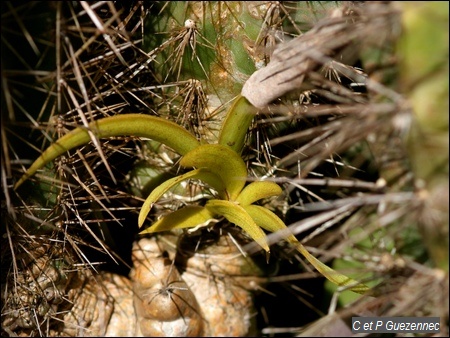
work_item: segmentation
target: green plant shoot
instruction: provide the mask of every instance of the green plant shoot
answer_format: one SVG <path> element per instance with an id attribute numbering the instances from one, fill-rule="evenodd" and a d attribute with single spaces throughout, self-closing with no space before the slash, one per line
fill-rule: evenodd
<path id="1" fill-rule="evenodd" d="M 145 201 L 140 211 L 138 221 L 139 227 L 143 226 L 152 207 L 162 195 L 184 180 L 195 178 L 204 181 L 216 192 L 215 198 L 208 200 L 204 206 L 186 206 L 159 219 L 141 233 L 152 233 L 177 229 L 205 226 L 219 216 L 240 227 L 268 253 L 270 251 L 263 229 L 270 232 L 276 232 L 287 228 L 283 221 L 271 211 L 254 203 L 262 199 L 281 194 L 282 190 L 276 183 L 268 181 L 258 181 L 245 184 L 248 174 L 245 162 L 240 156 L 248 129 L 257 110 L 244 97 L 239 96 L 232 105 L 225 118 L 216 144 L 211 144 L 198 139 L 184 128 L 163 118 L 139 114 L 131 114 L 108 117 L 93 122 L 88 126 L 97 138 L 105 138 L 115 136 L 134 136 L 150 138 L 166 145 L 183 156 L 179 164 L 185 168 L 195 168 L 188 172 L 167 180 L 153 190 Z M 92 139 L 85 128 L 78 127 L 59 139 L 43 152 L 15 185 L 15 190 L 27 179 L 48 163 L 67 151 L 87 143 Z M 292 234 L 285 239 L 294 245 L 299 252 L 325 277 L 335 284 L 346 287 L 357 293 L 366 293 L 368 287 L 330 268 L 311 255 L 306 249 Z"/>

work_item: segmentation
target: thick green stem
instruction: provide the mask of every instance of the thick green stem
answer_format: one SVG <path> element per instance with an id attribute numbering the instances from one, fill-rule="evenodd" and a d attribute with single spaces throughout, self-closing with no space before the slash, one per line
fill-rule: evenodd
<path id="1" fill-rule="evenodd" d="M 233 150 L 240 154 L 244 145 L 246 135 L 254 117 L 258 110 L 252 105 L 249 102 L 244 96 L 238 96 L 233 104 L 230 108 L 224 121 L 219 136 L 218 143 L 229 147 Z"/>

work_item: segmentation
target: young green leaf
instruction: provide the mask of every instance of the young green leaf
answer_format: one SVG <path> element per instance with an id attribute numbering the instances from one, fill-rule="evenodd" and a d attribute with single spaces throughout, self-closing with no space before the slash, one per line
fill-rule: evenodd
<path id="1" fill-rule="evenodd" d="M 338 272 L 329 267 L 313 256 L 309 252 L 301 243 L 297 242 L 292 244 L 294 244 L 297 250 L 325 277 L 333 283 L 339 286 L 348 286 L 350 290 L 357 293 L 362 294 L 366 293 L 369 289 L 369 287 L 362 283 L 357 282 L 357 281 Z"/>
<path id="2" fill-rule="evenodd" d="M 286 230 L 287 228 L 283 221 L 274 213 L 268 209 L 261 206 L 255 205 L 243 205 L 244 210 L 249 214 L 258 226 L 270 232 L 274 233 L 281 230 Z M 288 235 L 286 235 L 286 240 L 292 243 L 298 240 L 291 234 Z"/>
<path id="3" fill-rule="evenodd" d="M 334 270 L 326 265 L 310 254 L 308 250 L 298 241 L 294 235 L 291 234 L 286 236 L 286 240 L 294 245 L 298 251 L 307 259 L 309 263 L 315 267 L 322 275 L 333 283 L 339 286 L 349 286 L 349 290 L 362 294 L 369 290 L 368 286 L 358 282 Z M 274 232 L 287 229 L 286 225 L 284 223 L 279 217 L 269 210 L 263 207 L 254 205 L 249 205 L 243 207 L 248 214 L 252 217 L 257 225 L 271 232 Z"/>
<path id="4" fill-rule="evenodd" d="M 205 225 L 206 226 L 209 222 L 213 220 L 215 215 L 211 211 L 204 207 L 198 206 L 186 206 L 181 209 L 170 213 L 153 223 L 152 226 L 139 233 L 142 234 L 151 233 L 174 230 L 174 229 L 193 228 L 198 226 Z"/>
<path id="5" fill-rule="evenodd" d="M 270 250 L 267 244 L 266 237 L 265 233 L 262 230 L 255 222 L 249 214 L 245 210 L 245 209 L 231 201 L 219 200 L 213 199 L 215 200 L 210 200 L 206 203 L 205 207 L 212 212 L 223 216 L 230 222 L 240 227 L 254 240 L 267 252 L 271 251 Z"/>
<path id="6" fill-rule="evenodd" d="M 212 187 L 223 197 L 225 194 L 225 187 L 220 177 L 215 174 L 204 168 L 200 168 L 172 178 L 165 181 L 154 189 L 147 198 L 144 203 L 139 213 L 138 224 L 141 228 L 144 222 L 154 203 L 169 190 L 177 185 L 183 181 L 189 179 L 199 179 L 204 181 Z"/>
<path id="7" fill-rule="evenodd" d="M 186 167 L 207 168 L 207 169 L 221 178 L 229 195 L 229 199 L 233 200 L 239 195 L 245 184 L 247 176 L 247 169 L 245 163 L 237 153 L 225 146 L 217 144 L 203 144 L 189 152 L 181 159 L 180 164 L 181 166 Z"/>
<path id="8" fill-rule="evenodd" d="M 195 148 L 200 144 L 196 137 L 180 126 L 175 123 L 162 118 L 148 115 L 138 114 L 124 114 L 100 119 L 89 124 L 89 129 L 99 138 L 104 138 L 116 136 L 133 136 L 149 138 L 161 142 L 180 154 L 183 155 Z M 82 127 L 78 127 L 65 135 L 48 147 L 32 165 L 15 185 L 13 189 L 17 189 L 21 184 L 45 165 L 59 156 L 70 150 L 80 146 L 86 144 L 91 140 L 87 129 Z"/>
<path id="9" fill-rule="evenodd" d="M 261 199 L 281 195 L 282 191 L 281 187 L 277 184 L 273 182 L 269 181 L 256 181 L 251 183 L 244 188 L 239 195 L 236 200 L 237 203 L 243 206 L 252 204 L 257 201 Z"/>

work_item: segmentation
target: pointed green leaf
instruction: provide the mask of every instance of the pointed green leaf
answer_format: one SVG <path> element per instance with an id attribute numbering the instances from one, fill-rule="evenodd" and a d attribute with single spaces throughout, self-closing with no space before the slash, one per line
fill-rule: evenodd
<path id="1" fill-rule="evenodd" d="M 238 205 L 233 202 L 224 200 L 215 200 L 210 200 L 206 203 L 205 207 L 212 212 L 223 216 L 230 222 L 240 227 L 267 252 L 270 250 L 267 244 L 266 237 L 265 233 L 262 230 L 254 221 L 250 216 L 242 207 Z"/>
<path id="2" fill-rule="evenodd" d="M 170 213 L 153 223 L 152 226 L 144 230 L 139 234 L 153 233 L 157 232 L 175 230 L 173 229 L 192 228 L 203 225 L 205 226 L 214 219 L 214 214 L 210 211 L 204 207 L 198 206 L 186 206 L 178 210 Z"/>
<path id="3" fill-rule="evenodd" d="M 333 283 L 339 286 L 350 286 L 349 290 L 362 294 L 369 290 L 368 286 L 358 282 L 334 270 L 326 265 L 310 254 L 308 250 L 291 234 L 291 235 L 286 236 L 286 240 L 294 245 L 296 248 L 308 261 L 312 265 L 325 277 Z M 273 232 L 286 229 L 287 227 L 281 219 L 271 211 L 263 207 L 254 205 L 249 205 L 243 207 L 254 220 L 257 225 L 268 231 Z"/>
<path id="4" fill-rule="evenodd" d="M 183 155 L 196 147 L 200 144 L 196 137 L 182 127 L 175 123 L 159 117 L 141 114 L 124 114 L 100 119 L 89 124 L 89 129 L 99 138 L 104 138 L 116 136 L 133 136 L 149 138 L 164 144 Z M 70 150 L 88 143 L 91 139 L 87 129 L 83 127 L 78 127 L 68 133 L 47 148 L 35 162 L 31 166 L 15 185 L 13 189 L 16 189 L 27 179 L 48 163 Z"/>
<path id="5" fill-rule="evenodd" d="M 360 283 L 353 279 L 344 275 L 329 267 L 313 256 L 309 252 L 301 243 L 298 242 L 294 244 L 297 250 L 325 277 L 333 283 L 339 286 L 349 286 L 349 290 L 357 293 L 362 294 L 366 293 L 369 289 L 369 287 L 362 283 Z"/>
<path id="6" fill-rule="evenodd" d="M 202 168 L 190 171 L 186 173 L 172 178 L 165 181 L 154 189 L 147 198 L 144 203 L 139 213 L 138 224 L 141 228 L 144 222 L 154 203 L 165 194 L 169 190 L 183 181 L 189 179 L 199 179 L 204 181 L 217 191 L 221 196 L 225 194 L 225 188 L 223 183 L 220 178 L 216 175 L 207 170 Z"/>
<path id="7" fill-rule="evenodd" d="M 243 207 L 245 211 L 249 214 L 258 226 L 270 232 L 274 233 L 281 230 L 286 230 L 287 228 L 284 223 L 278 216 L 268 209 L 264 207 L 256 205 L 244 205 Z M 286 236 L 286 240 L 292 243 L 297 242 L 297 239 L 291 234 Z"/>
<path id="8" fill-rule="evenodd" d="M 221 178 L 229 195 L 229 200 L 234 200 L 239 195 L 245 184 L 247 176 L 247 169 L 245 163 L 239 155 L 228 147 L 217 144 L 203 144 L 189 152 L 181 159 L 180 164 L 184 167 L 188 167 L 205 168 L 217 175 Z"/>
<path id="9" fill-rule="evenodd" d="M 281 187 L 277 184 L 273 182 L 269 181 L 256 181 L 251 183 L 244 188 L 239 195 L 236 200 L 237 203 L 243 206 L 252 204 L 257 201 L 261 199 L 281 195 L 282 191 Z"/>

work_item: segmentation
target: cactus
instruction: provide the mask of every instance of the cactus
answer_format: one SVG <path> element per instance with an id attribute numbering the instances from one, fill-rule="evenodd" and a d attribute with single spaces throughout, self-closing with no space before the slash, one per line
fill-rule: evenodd
<path id="1" fill-rule="evenodd" d="M 407 151 L 418 144 L 402 139 L 407 130 L 398 128 L 411 113 L 397 76 L 407 82 L 408 71 L 389 63 L 393 56 L 409 52 L 397 42 L 403 13 L 409 10 L 385 3 L 283 2 L 122 2 L 61 2 L 3 3 L 3 68 L 2 159 L 4 210 L 2 273 L 2 334 L 38 336 L 236 336 L 273 334 L 310 324 L 310 335 L 326 319 L 330 330 L 351 311 L 369 309 L 380 315 L 395 314 L 401 304 L 408 304 L 408 288 L 431 286 L 432 290 L 445 284 L 448 261 L 433 244 L 436 238 L 422 231 L 431 215 L 420 212 L 439 195 L 431 184 L 432 199 L 417 188 L 414 174 L 431 183 L 417 168 L 417 157 Z M 345 284 L 338 288 L 322 284 L 308 264 L 295 254 L 296 250 L 326 276 L 348 275 L 371 286 L 370 296 L 353 294 Z M 428 293 L 417 302 L 426 315 L 447 316 L 441 300 Z M 338 311 L 327 316 L 315 314 L 330 312 L 320 304 L 329 291 L 339 296 Z M 204 220 L 192 229 L 171 224 L 189 213 Z M 294 320 L 283 303 L 295 297 L 282 295 L 284 284 L 297 297 Z M 314 278 L 307 307 L 298 289 L 308 285 L 302 278 Z M 234 99 L 241 94 L 252 104 L 249 115 L 240 115 L 243 100 Z M 418 315 L 418 307 L 405 306 L 399 315 Z M 227 169 L 225 158 L 213 160 L 220 149 L 234 166 Z M 139 234 L 138 222 L 149 224 L 145 235 Z M 425 222 L 418 225 L 412 221 L 418 213 Z M 385 313 L 377 313 L 377 302 L 383 302 Z M 125 133 L 123 120 L 135 123 Z M 246 179 L 249 183 L 235 181 L 235 175 Z M 34 159 L 41 159 L 27 171 Z"/>

